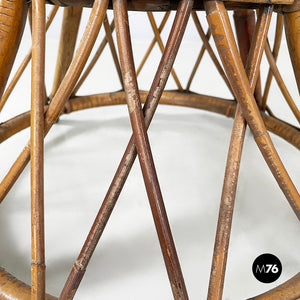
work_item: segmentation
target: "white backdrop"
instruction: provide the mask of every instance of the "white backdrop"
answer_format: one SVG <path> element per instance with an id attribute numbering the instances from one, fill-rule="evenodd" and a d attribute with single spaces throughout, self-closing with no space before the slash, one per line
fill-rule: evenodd
<path id="1" fill-rule="evenodd" d="M 198 110 L 166 106 L 160 106 L 148 132 L 163 194 L 190 298 L 205 300 L 206 296 L 224 171 L 232 124 L 232 119 Z M 57 296 L 79 252 L 112 178 L 131 134 L 126 105 L 93 109 L 62 116 L 47 137 L 45 143 L 45 183 L 47 292 Z M 242 159 L 224 294 L 224 299 L 244 299 L 272 288 L 299 272 L 300 258 L 299 223 L 263 160 L 248 129 Z M 159 247 L 139 166 L 136 161 L 113 214 L 92 259 L 75 299 L 173 299 Z M 30 171 L 28 166 L 0 207 L 0 230 L 1 240 L 0 265 L 24 281 L 30 284 Z M 112 91 L 120 88 L 116 73 L 112 68 L 111 56 L 106 49 L 86 85 L 80 90 L 80 94 Z M 231 98 L 229 94 L 206 53 L 191 88 L 196 91 Z M 252 276 L 251 267 L 256 256 L 269 252 L 277 255 L 283 266 L 282 276 L 273 284 L 262 284 Z M 176 63 L 175 69 L 185 85 L 201 44 L 191 21 Z M 2 121 L 29 108 L 30 98 L 30 67 L 20 82 L 0 117 Z M 133 12 L 130 17 L 137 66 L 152 36 L 145 14 Z M 272 138 L 296 186 L 300 188 L 299 150 L 272 134 Z M 1 179 L 7 171 L 29 138 L 29 129 L 1 144 Z M 47 43 L 47 65 L 46 80 L 50 92 L 55 64 L 59 25 L 54 25 L 49 32 Z M 300 104 L 285 44 L 283 44 L 278 64 L 296 103 Z M 286 106 L 278 89 L 273 83 L 270 98 L 270 105 L 279 116 L 297 124 Z M 140 89 L 148 89 L 160 57 L 160 53 L 157 46 L 139 78 Z M 25 55 L 30 43 L 28 29 L 17 61 Z M 267 70 L 265 60 L 262 69 L 262 78 L 264 84 Z M 168 83 L 168 88 L 175 88 L 171 78 Z M 144 21 L 145 27 L 139 26 Z"/>

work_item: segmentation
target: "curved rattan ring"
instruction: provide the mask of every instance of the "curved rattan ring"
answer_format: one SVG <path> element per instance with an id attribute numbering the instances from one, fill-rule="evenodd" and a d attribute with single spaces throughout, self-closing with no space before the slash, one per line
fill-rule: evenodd
<path id="1" fill-rule="evenodd" d="M 300 27 L 300 0 L 249 1 L 245 0 L 223 1 L 213 0 L 204 1 L 192 0 L 129 0 L 75 0 L 52 0 L 47 3 L 65 6 L 57 66 L 51 95 L 45 95 L 44 77 L 45 69 L 45 33 L 59 8 L 55 5 L 46 22 L 44 0 L 33 0 L 30 4 L 23 0 L 1 0 L 0 11 L 0 112 L 4 106 L 12 90 L 32 56 L 32 109 L 0 124 L 0 143 L 4 141 L 25 128 L 31 126 L 31 139 L 0 184 L 0 202 L 3 200 L 29 161 L 31 161 L 32 244 L 31 287 L 21 282 L 0 267 L 0 299 L 57 299 L 45 293 L 44 211 L 43 198 L 43 138 L 62 114 L 99 106 L 124 104 L 128 105 L 133 133 L 117 171 L 88 236 L 64 286 L 59 299 L 73 299 L 95 248 L 100 238 L 136 157 L 139 157 L 144 180 L 174 299 L 189 299 L 164 205 L 147 135 L 147 131 L 158 104 L 166 104 L 198 108 L 221 114 L 234 119 L 233 127 L 226 168 L 207 299 L 222 299 L 223 288 L 236 187 L 246 125 L 250 128 L 256 143 L 296 216 L 300 219 L 300 196 L 283 165 L 267 131 L 274 132 L 300 150 L 300 129 L 275 117 L 266 102 L 273 75 L 296 119 L 300 122 L 300 112 L 286 88 L 276 64 L 284 22 L 288 45 L 297 83 L 300 90 L 300 44 L 296 37 Z M 95 64 L 107 43 L 109 45 L 122 87 L 121 91 L 76 97 L 76 93 Z M 172 67 L 182 40 L 190 15 L 204 43 L 185 90 L 177 75 Z M 231 100 L 190 92 L 190 86 L 204 52 L 208 52 L 225 83 L 234 95 Z M 134 67 L 127 13 L 129 9 L 146 11 L 155 36 L 137 72 Z M 140 91 L 137 84 L 137 77 L 156 41 L 163 54 L 150 90 Z M 5 88 L 21 39 L 27 12 L 31 21 L 33 46 L 9 85 Z M 252 299 L 296 299 L 300 297 L 300 280 L 299 273 L 285 283 Z M 167 44 L 163 45 L 160 34 L 169 15 L 167 11 L 159 27 L 156 23 L 152 11 L 166 11 L 172 9 L 177 10 Z M 75 45 L 83 6 L 93 7 L 83 36 L 75 53 Z M 269 62 L 270 68 L 263 95 L 259 77 L 260 64 L 264 50 Z M 270 49 L 267 38 L 271 17 L 274 12 L 278 13 L 274 50 Z M 83 71 L 102 24 L 105 31 L 105 36 L 89 66 Z M 195 10 L 206 10 L 209 30 L 205 35 Z M 227 11 L 234 10 L 239 50 L 236 45 Z M 176 82 L 178 90 L 164 91 L 170 73 Z M 222 62 L 222 67 L 208 42 L 212 34 Z M 115 20 L 110 25 L 106 15 L 107 8 L 113 8 Z M 119 56 L 115 47 L 112 32 L 116 29 Z M 253 9 L 258 9 L 256 22 Z"/>

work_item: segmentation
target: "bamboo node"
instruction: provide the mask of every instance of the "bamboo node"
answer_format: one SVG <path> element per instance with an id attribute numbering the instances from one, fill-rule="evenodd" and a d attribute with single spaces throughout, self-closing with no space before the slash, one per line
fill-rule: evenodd
<path id="1" fill-rule="evenodd" d="M 75 265 L 74 263 L 74 267 L 77 271 L 81 272 L 86 270 L 85 266 L 84 266 L 80 260 L 76 260 Z"/>
<path id="2" fill-rule="evenodd" d="M 46 265 L 43 263 L 38 262 L 36 261 L 32 261 L 31 264 L 32 267 L 36 267 L 40 269 L 45 270 L 46 269 Z"/>

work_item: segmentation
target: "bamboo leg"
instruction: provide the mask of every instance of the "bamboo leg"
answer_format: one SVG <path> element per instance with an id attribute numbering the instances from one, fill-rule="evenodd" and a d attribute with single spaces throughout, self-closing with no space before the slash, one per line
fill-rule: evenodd
<path id="1" fill-rule="evenodd" d="M 85 272 L 90 259 L 103 232 L 119 196 L 124 185 L 137 154 L 133 136 L 132 136 L 107 193 L 86 240 L 78 257 L 72 269 L 61 295 L 60 299 L 69 299 L 68 297 L 76 291 Z M 182 0 L 179 4 L 175 18 L 168 41 L 156 74 L 144 106 L 144 110 L 146 127 L 148 128 L 152 118 L 156 109 L 169 75 L 181 42 L 187 23 L 192 6 L 192 1 L 188 0 Z"/>
<path id="2" fill-rule="evenodd" d="M 71 95 L 71 97 L 75 95 L 86 79 L 95 65 L 103 51 L 105 47 L 108 42 L 107 37 L 105 36 L 99 46 L 94 56 L 89 64 L 83 73 L 75 87 Z M 113 20 L 110 25 L 110 30 L 112 33 L 115 27 L 114 22 L 114 20 Z"/>
<path id="3" fill-rule="evenodd" d="M 151 52 L 156 42 L 156 38 L 154 37 L 149 46 L 138 68 L 137 69 L 137 76 L 138 76 L 143 67 Z M 159 33 L 161 33 L 170 15 L 170 12 L 166 12 L 164 16 L 158 29 Z"/>
<path id="4" fill-rule="evenodd" d="M 43 165 L 44 147 L 44 85 L 45 63 L 45 2 L 42 0 L 34 0 L 32 3 L 32 38 L 33 42 L 32 53 L 32 70 L 31 115 L 31 203 L 31 219 L 32 251 L 31 274 L 31 300 L 41 300 L 45 299 L 45 260 L 44 237 L 44 169 Z"/>
<path id="5" fill-rule="evenodd" d="M 49 95 L 50 100 L 53 98 L 59 87 L 69 67 L 73 57 L 80 22 L 82 13 L 82 7 L 65 7 L 64 10 L 61 31 L 58 53 L 54 78 L 52 90 L 50 96 Z"/>
<path id="6" fill-rule="evenodd" d="M 32 5 L 31 5 L 28 10 L 28 20 L 31 32 L 32 34 L 33 18 Z M 48 101 L 47 93 L 46 89 L 46 85 L 44 81 L 44 89 L 43 87 L 44 91 L 43 90 L 44 97 L 43 95 L 44 99 L 44 104 L 47 105 Z"/>
<path id="7" fill-rule="evenodd" d="M 190 87 L 195 75 L 201 61 L 203 56 L 206 49 L 206 48 L 203 43 L 200 51 L 194 66 L 190 76 L 186 87 L 186 91 L 189 91 L 190 89 Z M 207 41 L 209 41 L 211 34 L 210 30 L 208 28 L 206 35 L 205 34 Z"/>
<path id="8" fill-rule="evenodd" d="M 239 46 L 241 58 L 245 67 L 248 54 L 253 36 L 255 25 L 255 14 L 254 10 L 249 10 L 234 10 L 234 19 L 237 36 L 238 46 Z M 258 77 L 254 93 L 255 98 L 260 107 L 262 103 L 261 85 L 260 77 L 259 75 Z"/>
<path id="9" fill-rule="evenodd" d="M 283 80 L 277 67 L 276 62 L 272 54 L 270 47 L 271 46 L 267 43 L 265 48 L 265 52 L 270 65 L 270 67 L 279 87 L 285 99 L 299 123 L 300 123 L 300 112 L 289 92 Z"/>
<path id="10" fill-rule="evenodd" d="M 277 16 L 276 28 L 275 35 L 275 39 L 272 53 L 275 61 L 276 62 L 278 55 L 282 37 L 283 27 L 283 14 L 278 13 Z M 273 74 L 270 68 L 269 67 L 269 71 L 267 77 L 263 95 L 262 100 L 262 110 L 265 111 L 267 105 L 266 105 L 269 92 L 273 76 Z"/>
<path id="11" fill-rule="evenodd" d="M 291 13 L 285 13 L 284 16 L 284 21 L 286 37 L 290 54 L 290 56 L 292 63 L 296 80 L 298 86 L 299 94 L 300 92 L 300 45 L 299 41 L 300 19 L 300 11 L 298 8 L 298 11 Z"/>
<path id="12" fill-rule="evenodd" d="M 216 56 L 208 41 L 206 36 L 203 30 L 196 12 L 192 12 L 192 16 L 198 32 L 203 42 L 203 43 L 211 58 L 219 73 L 222 77 L 230 91 L 231 91 L 231 87 L 229 83 L 225 73 Z"/>
<path id="13" fill-rule="evenodd" d="M 248 9 L 244 9 L 242 10 L 235 10 L 233 15 L 235 24 L 235 27 L 237 35 L 237 39 L 240 52 L 241 59 L 245 67 L 247 59 L 252 39 L 253 39 L 254 30 L 255 26 L 255 14 L 254 10 Z"/>
<path id="14" fill-rule="evenodd" d="M 147 12 L 148 17 L 157 41 L 160 49 L 163 54 L 164 51 L 164 46 L 158 29 L 152 12 Z M 182 91 L 183 91 L 183 89 L 176 73 L 174 69 L 172 68 L 171 72 L 174 79 L 179 90 Z"/>
<path id="15" fill-rule="evenodd" d="M 44 133 L 47 134 L 63 109 L 84 67 L 93 47 L 108 6 L 108 0 L 95 0 L 90 16 L 89 21 L 71 64 L 57 92 L 51 102 L 45 116 L 45 128 Z M 25 147 L 3 180 L 0 185 L 0 202 L 2 201 L 26 166 L 30 158 L 30 141 Z"/>
<path id="16" fill-rule="evenodd" d="M 160 188 L 151 151 L 144 119 L 138 88 L 131 45 L 131 41 L 128 22 L 127 9 L 127 4 L 122 0 L 114 0 L 113 3 L 116 26 L 117 38 L 125 90 L 127 97 L 127 102 L 130 115 L 130 119 L 139 159 L 145 184 L 155 224 L 165 262 L 169 277 L 169 279 L 173 293 L 174 299 L 188 299 L 188 297 L 181 269 L 171 231 Z"/>
<path id="17" fill-rule="evenodd" d="M 226 268 L 228 249 L 230 237 L 232 221 L 236 190 L 240 163 L 246 128 L 246 123 L 240 106 L 238 103 L 235 115 L 227 161 L 223 187 L 220 206 L 218 222 L 213 257 L 208 294 L 208 299 L 222 299 L 223 288 Z M 256 81 L 259 76 L 259 69 L 270 23 L 273 7 L 266 7 L 265 9 L 261 9 L 259 13 L 256 29 L 254 35 L 251 49 L 244 45 L 240 50 L 242 55 L 246 57 L 250 50 L 246 65 L 247 75 L 251 84 L 251 90 L 254 91 Z"/>
<path id="18" fill-rule="evenodd" d="M 236 98 L 240 104 L 245 118 L 252 132 L 256 142 L 262 154 L 279 185 L 293 209 L 299 220 L 300 218 L 300 198 L 299 194 L 282 163 L 266 129 L 251 91 L 248 80 L 239 55 L 235 42 L 228 15 L 223 3 L 218 1 L 205 1 L 205 6 L 208 14 L 207 18 L 211 28 L 213 36 L 229 80 Z"/>
<path id="19" fill-rule="evenodd" d="M 241 113 L 240 106 L 237 106 L 232 132 L 226 167 L 225 175 L 221 199 L 217 229 L 215 240 L 213 258 L 211 269 L 209 286 L 207 299 L 212 300 L 222 299 L 223 290 L 226 268 L 228 251 L 231 229 L 234 205 L 240 162 L 246 127 L 245 125 L 245 121 Z"/>

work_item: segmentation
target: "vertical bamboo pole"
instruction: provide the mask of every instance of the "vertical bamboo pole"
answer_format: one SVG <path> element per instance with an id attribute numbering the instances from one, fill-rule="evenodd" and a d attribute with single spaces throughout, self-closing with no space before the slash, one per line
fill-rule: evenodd
<path id="1" fill-rule="evenodd" d="M 207 18 L 211 28 L 219 54 L 237 100 L 240 103 L 243 115 L 253 134 L 255 140 L 263 156 L 278 184 L 289 202 L 299 220 L 300 218 L 300 196 L 278 155 L 276 150 L 266 129 L 250 88 L 249 83 L 236 46 L 228 15 L 223 2 L 217 1 L 205 1 L 205 5 L 207 13 Z"/>
<path id="2" fill-rule="evenodd" d="M 31 180 L 31 206 L 32 250 L 31 273 L 31 300 L 41 300 L 45 299 L 45 260 L 44 237 L 44 172 L 43 168 L 44 146 L 44 85 L 45 63 L 45 2 L 42 0 L 32 0 L 32 67 L 31 90 Z"/>
<path id="3" fill-rule="evenodd" d="M 53 85 L 51 93 L 49 97 L 51 99 L 53 98 L 65 75 L 69 67 L 73 57 L 80 22 L 82 13 L 82 7 L 66 7 L 64 8 L 60 39 L 56 67 L 54 78 Z"/>
<path id="4" fill-rule="evenodd" d="M 33 24 L 32 21 L 33 17 L 32 10 L 32 4 L 29 8 L 28 13 L 28 20 L 31 32 L 32 34 L 32 28 Z M 48 101 L 47 93 L 46 89 L 46 85 L 44 82 L 44 92 L 43 90 L 44 98 L 44 104 L 46 105 Z M 47 30 L 48 29 L 45 29 L 45 33 Z"/>

